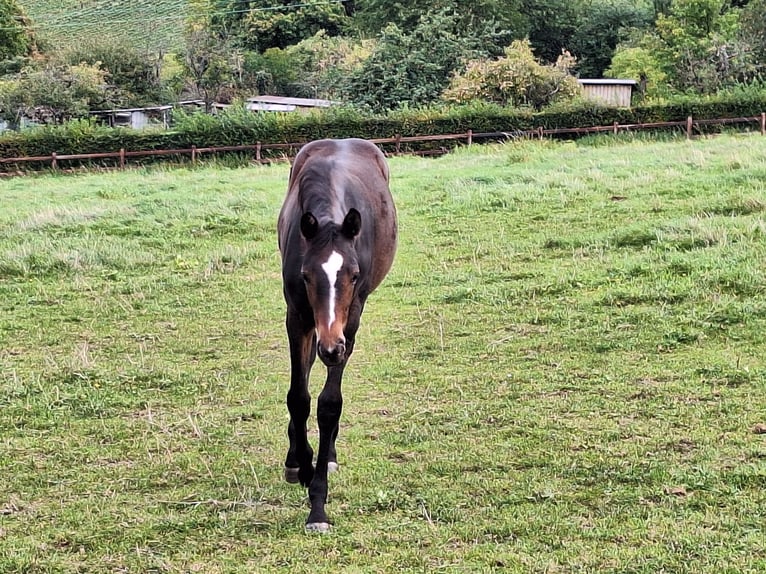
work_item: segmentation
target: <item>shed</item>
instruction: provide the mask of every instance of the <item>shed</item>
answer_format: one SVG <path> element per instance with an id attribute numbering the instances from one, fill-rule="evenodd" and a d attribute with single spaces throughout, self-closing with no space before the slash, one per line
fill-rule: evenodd
<path id="1" fill-rule="evenodd" d="M 633 87 L 637 85 L 636 81 L 628 79 L 578 79 L 579 84 L 582 86 L 585 98 L 597 101 L 606 105 L 620 107 L 630 107 Z"/>
<path id="2" fill-rule="evenodd" d="M 167 129 L 170 122 L 170 112 L 174 106 L 168 105 L 150 107 L 106 110 L 91 111 L 90 115 L 99 118 L 111 127 L 130 127 L 134 129 L 142 129 L 149 126 L 161 126 Z"/>

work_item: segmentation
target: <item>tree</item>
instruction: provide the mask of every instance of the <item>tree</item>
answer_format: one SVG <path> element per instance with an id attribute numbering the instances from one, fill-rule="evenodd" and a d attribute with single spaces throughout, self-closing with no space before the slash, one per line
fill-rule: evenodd
<path id="1" fill-rule="evenodd" d="M 59 124 L 72 118 L 87 116 L 89 110 L 110 107 L 112 103 L 103 70 L 87 64 L 80 64 L 75 66 L 49 65 L 40 70 L 24 69 L 17 79 L 5 83 L 0 93 L 0 108 L 3 119 L 14 125 L 19 125 L 21 117 L 25 117 L 41 123 Z"/>
<path id="2" fill-rule="evenodd" d="M 30 55 L 35 47 L 34 37 L 28 32 L 28 21 L 22 9 L 16 0 L 0 0 L 0 62 L 12 62 Z M 7 69 L 11 66 L 7 63 L 3 67 Z"/>
<path id="3" fill-rule="evenodd" d="M 319 98 L 335 100 L 342 99 L 344 82 L 363 61 L 369 56 L 371 41 L 357 41 L 344 37 L 329 37 L 322 31 L 310 38 L 284 49 L 272 48 L 263 53 L 249 52 L 245 54 L 243 76 L 240 86 L 263 93 L 289 96 Z"/>
<path id="4" fill-rule="evenodd" d="M 203 100 L 209 110 L 212 103 L 221 99 L 227 89 L 231 88 L 234 82 L 234 68 L 229 59 L 231 52 L 226 45 L 207 28 L 197 23 L 191 23 L 188 27 L 186 37 L 186 47 L 183 57 L 183 64 L 186 75 L 190 82 L 193 95 Z"/>
<path id="5" fill-rule="evenodd" d="M 727 84 L 741 79 L 749 65 L 742 45 L 738 43 L 736 37 L 739 24 L 739 12 L 729 9 L 728 0 L 674 0 L 670 15 L 659 14 L 656 23 L 656 33 L 660 41 L 660 56 L 667 61 L 678 89 L 707 93 L 714 92 Z"/>
<path id="6" fill-rule="evenodd" d="M 60 58 L 66 64 L 73 65 L 84 63 L 100 68 L 104 71 L 106 80 L 113 89 L 118 105 L 124 106 L 141 105 L 156 103 L 160 96 L 160 80 L 157 67 L 148 54 L 142 53 L 132 46 L 106 38 L 102 39 L 85 39 L 65 51 Z"/>
<path id="7" fill-rule="evenodd" d="M 447 11 L 456 14 L 456 33 L 460 36 L 469 37 L 477 34 L 478 30 L 493 28 L 503 33 L 503 39 L 507 41 L 524 36 L 527 32 L 526 21 L 522 14 L 522 0 L 400 0 L 396 1 L 384 0 L 358 0 L 355 4 L 354 20 L 358 27 L 367 35 L 378 35 L 388 24 L 394 24 L 406 33 L 412 32 L 419 24 L 421 16 L 428 12 Z"/>
<path id="8" fill-rule="evenodd" d="M 766 0 L 751 0 L 743 10 L 741 15 L 739 37 L 740 41 L 751 49 L 752 60 L 755 64 L 755 73 L 762 76 L 766 70 Z"/>
<path id="9" fill-rule="evenodd" d="M 282 5 L 279 9 L 263 10 L 253 10 L 245 17 L 244 24 L 246 33 L 242 40 L 242 44 L 245 48 L 263 51 L 269 48 L 286 48 L 314 35 L 321 30 L 330 36 L 338 36 L 342 31 L 347 17 L 340 6 L 336 4 L 326 4 L 308 5 L 300 2 L 277 2 Z"/>
<path id="10" fill-rule="evenodd" d="M 214 33 L 234 46 L 247 50 L 263 52 L 271 48 L 286 48 L 312 36 L 322 30 L 329 36 L 336 36 L 341 34 L 350 21 L 341 3 L 322 2 L 308 3 L 303 0 L 195 0 L 199 2 L 207 2 L 211 9 L 207 10 L 209 25 Z"/>
<path id="11" fill-rule="evenodd" d="M 653 22 L 652 13 L 648 7 L 640 7 L 628 0 L 594 0 L 583 14 L 580 21 L 569 42 L 569 49 L 577 59 L 576 70 L 581 78 L 600 78 L 609 66 L 616 47 L 628 29 L 648 29 Z"/>
<path id="12" fill-rule="evenodd" d="M 752 76 L 754 65 L 753 56 L 748 51 L 749 47 L 740 34 L 740 10 L 730 8 L 728 0 L 674 0 L 667 14 L 659 14 L 653 31 L 632 37 L 618 47 L 607 75 L 626 73 L 630 70 L 636 74 L 641 66 L 645 67 L 642 78 L 632 77 L 647 84 L 647 96 L 664 95 L 668 91 L 653 85 L 650 73 L 674 92 L 712 93 L 726 87 L 746 80 Z"/>
<path id="13" fill-rule="evenodd" d="M 527 20 L 527 36 L 535 53 L 543 62 L 552 63 L 556 61 L 563 51 L 570 49 L 572 39 L 576 32 L 581 19 L 580 14 L 587 10 L 579 0 L 523 0 L 523 11 Z"/>
<path id="14" fill-rule="evenodd" d="M 647 100 L 663 99 L 672 93 L 667 66 L 657 57 L 658 51 L 647 46 L 624 46 L 618 47 L 613 57 L 610 67 L 605 71 L 605 75 L 612 78 L 635 79 L 639 85 L 639 97 Z"/>
<path id="15" fill-rule="evenodd" d="M 437 99 L 449 82 L 450 74 L 465 60 L 487 54 L 477 50 L 476 46 L 479 42 L 476 38 L 467 41 L 454 33 L 456 15 L 440 11 L 422 16 L 419 24 L 411 33 L 407 33 L 394 24 L 388 25 L 379 37 L 369 57 L 350 76 L 346 93 L 349 100 L 377 111 L 395 109 L 405 105 L 425 105 Z"/>
<path id="16" fill-rule="evenodd" d="M 576 60 L 568 54 L 562 54 L 554 65 L 542 65 L 535 59 L 529 40 L 517 40 L 506 49 L 504 57 L 492 60 L 481 59 L 470 62 L 464 72 L 455 75 L 443 96 L 446 101 L 462 103 L 478 100 L 513 106 L 527 106 L 538 109 L 558 101 L 574 100 L 581 92 L 579 84 L 570 72 Z"/>

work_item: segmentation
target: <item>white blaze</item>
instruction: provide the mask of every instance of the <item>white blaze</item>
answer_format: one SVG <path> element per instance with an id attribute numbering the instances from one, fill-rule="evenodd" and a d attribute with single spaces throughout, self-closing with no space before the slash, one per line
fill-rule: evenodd
<path id="1" fill-rule="evenodd" d="M 338 274 L 344 262 L 343 256 L 336 251 L 333 251 L 327 261 L 321 266 L 327 276 L 329 284 L 329 326 L 332 326 L 335 320 L 335 301 L 336 291 L 335 286 Z"/>

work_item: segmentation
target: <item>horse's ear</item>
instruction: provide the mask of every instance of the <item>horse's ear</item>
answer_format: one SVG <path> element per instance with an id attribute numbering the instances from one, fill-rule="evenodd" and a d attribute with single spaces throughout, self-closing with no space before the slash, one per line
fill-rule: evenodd
<path id="1" fill-rule="evenodd" d="M 361 215 L 355 208 L 351 208 L 344 219 L 341 230 L 344 236 L 349 239 L 354 239 L 359 233 L 361 229 Z"/>
<path id="2" fill-rule="evenodd" d="M 318 229 L 318 222 L 311 212 L 307 212 L 302 215 L 300 225 L 301 233 L 306 239 L 310 241 L 317 235 Z"/>

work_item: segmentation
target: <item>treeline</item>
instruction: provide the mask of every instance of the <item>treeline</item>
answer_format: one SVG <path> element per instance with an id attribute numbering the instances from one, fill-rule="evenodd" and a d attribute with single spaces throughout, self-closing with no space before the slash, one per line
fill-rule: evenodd
<path id="1" fill-rule="evenodd" d="M 0 0 L 0 115 L 13 126 L 25 117 L 50 125 L 86 115 L 89 110 L 152 105 L 188 99 L 228 103 L 259 93 L 329 99 L 375 113 L 475 102 L 489 102 L 532 111 L 575 102 L 581 96 L 575 77 L 619 77 L 638 81 L 638 98 L 646 103 L 750 89 L 761 91 L 766 62 L 766 0 L 365 0 L 190 0 L 189 16 L 184 25 L 185 48 L 176 53 L 162 54 L 143 52 L 139 44 L 111 40 L 96 33 L 66 50 L 46 44 L 34 35 L 35 25 L 24 13 L 17 0 Z"/>

